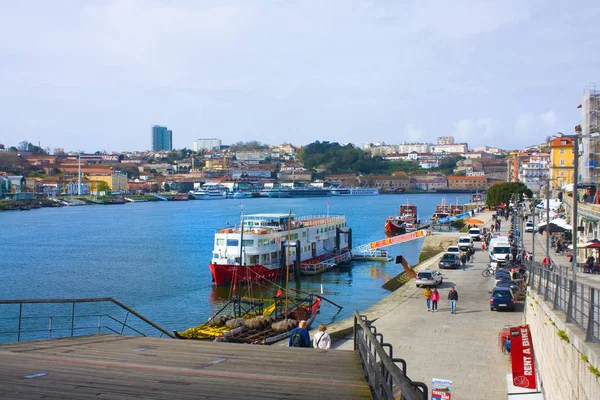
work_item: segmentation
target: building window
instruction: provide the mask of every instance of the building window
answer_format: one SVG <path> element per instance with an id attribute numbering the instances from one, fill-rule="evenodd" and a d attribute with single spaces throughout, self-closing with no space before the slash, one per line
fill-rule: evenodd
<path id="1" fill-rule="evenodd" d="M 565 149 L 563 148 L 560 149 L 560 154 L 564 154 L 565 153 Z"/>
<path id="2" fill-rule="evenodd" d="M 565 166 L 565 161 L 566 160 L 562 159 L 560 161 L 560 166 Z"/>

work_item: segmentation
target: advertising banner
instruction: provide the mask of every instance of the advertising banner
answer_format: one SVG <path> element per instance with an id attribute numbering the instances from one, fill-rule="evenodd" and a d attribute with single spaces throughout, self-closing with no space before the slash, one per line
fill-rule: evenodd
<path id="1" fill-rule="evenodd" d="M 536 389 L 536 376 L 534 362 L 534 351 L 528 324 L 523 326 L 511 327 L 510 329 L 512 373 L 513 377 L 513 386 L 531 389 Z"/>
<path id="2" fill-rule="evenodd" d="M 452 381 L 444 379 L 434 378 L 432 380 L 432 385 L 431 400 L 452 400 Z"/>
<path id="3" fill-rule="evenodd" d="M 374 242 L 369 243 L 369 249 L 377 249 L 388 246 L 408 241 L 417 239 L 425 236 L 425 230 L 420 230 L 418 231 L 412 232 L 392 237 Z"/>

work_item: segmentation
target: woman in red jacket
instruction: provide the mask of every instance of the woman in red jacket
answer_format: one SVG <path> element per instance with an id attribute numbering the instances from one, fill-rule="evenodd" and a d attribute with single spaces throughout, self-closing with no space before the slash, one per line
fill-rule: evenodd
<path id="1" fill-rule="evenodd" d="M 434 288 L 431 294 L 432 308 L 432 312 L 437 312 L 437 308 L 438 302 L 440 299 L 440 295 L 436 288 Z"/>

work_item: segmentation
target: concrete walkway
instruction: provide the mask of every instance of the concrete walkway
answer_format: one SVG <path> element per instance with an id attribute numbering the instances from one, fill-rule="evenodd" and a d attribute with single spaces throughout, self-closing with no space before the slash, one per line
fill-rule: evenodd
<path id="1" fill-rule="evenodd" d="M 494 285 L 493 278 L 483 278 L 482 273 L 489 263 L 489 255 L 476 245 L 475 260 L 464 270 L 443 270 L 444 283 L 439 288 L 441 299 L 438 313 L 427 312 L 423 289 L 417 289 L 412 281 L 403 288 L 403 294 L 393 294 L 364 313 L 370 319 L 377 318 L 374 324 L 384 337 L 384 341 L 393 345 L 394 357 L 406 359 L 408 375 L 412 380 L 425 382 L 431 388 L 431 378 L 450 379 L 453 383 L 453 399 L 507 399 L 506 374 L 510 373 L 510 359 L 499 350 L 498 343 L 498 334 L 504 327 L 520 325 L 522 318 L 523 303 L 518 303 L 517 312 L 491 312 L 489 308 L 490 292 Z M 451 286 L 456 286 L 459 296 L 456 314 L 451 314 L 447 297 Z M 493 212 L 485 212 L 475 215 L 488 226 Z M 340 349 L 352 349 L 352 342 L 335 343 Z M 503 221 L 501 232 L 505 235 L 509 229 L 510 221 Z"/>

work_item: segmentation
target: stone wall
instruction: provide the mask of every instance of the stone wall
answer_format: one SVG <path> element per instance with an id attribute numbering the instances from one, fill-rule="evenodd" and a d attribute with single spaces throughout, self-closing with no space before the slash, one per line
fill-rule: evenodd
<path id="1" fill-rule="evenodd" d="M 525 319 L 530 326 L 537 365 L 538 372 L 541 378 L 542 390 L 546 400 L 565 400 L 569 399 L 586 400 L 595 400 L 600 399 L 600 378 L 596 374 L 600 368 L 600 344 L 585 342 L 585 333 L 577 325 L 564 323 L 566 314 L 552 310 L 552 303 L 542 301 L 543 297 L 530 289 L 526 298 Z M 594 373 L 590 368 L 597 368 Z"/>

